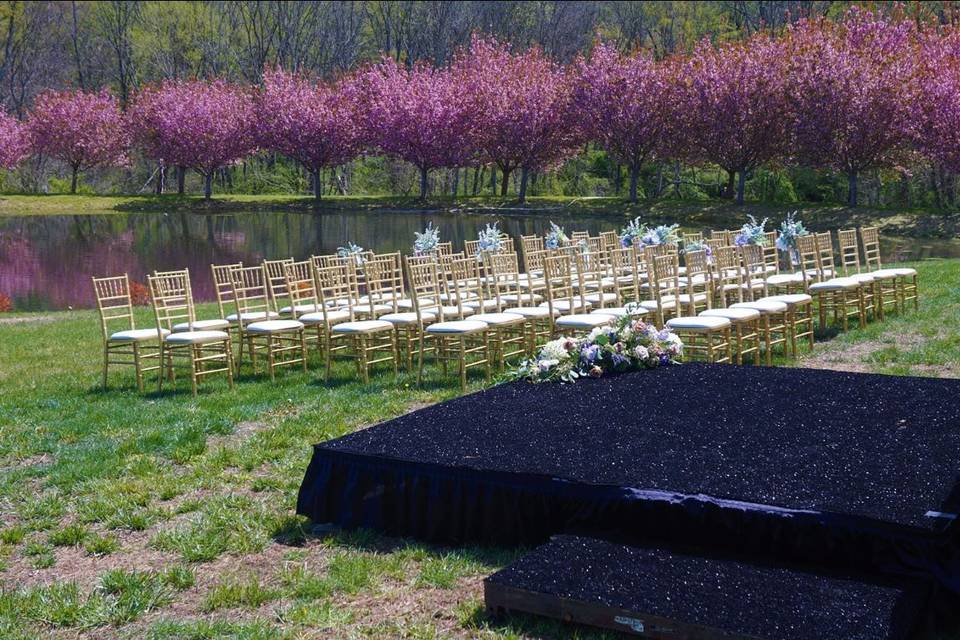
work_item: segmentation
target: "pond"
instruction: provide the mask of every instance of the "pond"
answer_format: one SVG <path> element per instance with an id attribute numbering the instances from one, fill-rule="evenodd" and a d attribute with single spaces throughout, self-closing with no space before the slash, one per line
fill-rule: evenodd
<path id="1" fill-rule="evenodd" d="M 450 213 L 355 212 L 198 214 L 192 213 L 141 213 L 97 215 L 16 217 L 0 218 L 0 293 L 10 297 L 17 311 L 53 310 L 94 306 L 90 277 L 128 273 L 134 281 L 145 282 L 147 272 L 189 267 L 197 300 L 214 299 L 209 264 L 239 262 L 254 264 L 264 259 L 294 256 L 300 259 L 316 254 L 328 254 L 350 241 L 370 250 L 410 252 L 414 234 L 431 222 L 440 229 L 441 239 L 462 250 L 464 239 L 475 239 L 479 228 L 496 221 L 512 236 L 546 233 L 551 218 L 569 231 L 585 229 L 592 233 L 623 228 L 626 219 L 621 214 L 581 216 L 576 218 L 553 214 L 498 215 Z M 960 257 L 960 241 L 883 238 L 887 261 L 899 258 Z"/>

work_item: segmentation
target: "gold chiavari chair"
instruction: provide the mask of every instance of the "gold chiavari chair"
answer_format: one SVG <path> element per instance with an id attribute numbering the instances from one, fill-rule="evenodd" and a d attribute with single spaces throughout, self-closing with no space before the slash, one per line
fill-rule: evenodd
<path id="1" fill-rule="evenodd" d="M 470 320 L 482 322 L 488 325 L 487 345 L 489 349 L 488 358 L 503 368 L 508 358 L 525 354 L 527 350 L 526 320 L 523 315 L 498 311 L 500 303 L 495 294 L 493 298 L 486 297 L 498 287 L 491 274 L 485 283 L 480 283 L 477 270 L 477 260 L 473 258 L 461 258 L 452 261 L 450 265 L 453 286 L 456 292 L 455 297 L 463 308 L 479 303 L 479 307 L 471 307 L 481 312 L 469 315 Z M 497 256 L 515 254 L 503 252 L 496 254 L 486 254 L 483 260 L 490 264 Z M 491 310 L 486 310 L 488 301 L 493 303 Z M 501 285 L 507 285 L 508 281 L 503 281 Z M 493 273 L 488 268 L 487 273 Z"/>
<path id="2" fill-rule="evenodd" d="M 607 268 L 603 250 L 596 251 L 591 247 L 585 251 L 581 251 L 574 254 L 574 265 L 576 269 L 576 285 L 584 300 L 590 304 L 592 308 L 616 307 L 619 303 L 619 296 L 617 292 L 617 283 L 615 279 L 607 275 Z"/>
<path id="3" fill-rule="evenodd" d="M 313 256 L 311 263 L 316 291 L 324 321 L 318 328 L 323 330 L 322 346 L 325 372 L 324 379 L 328 381 L 334 357 L 341 354 L 356 361 L 358 370 L 362 368 L 360 362 L 367 353 L 349 352 L 356 345 L 351 332 L 335 332 L 335 327 L 341 324 L 357 322 L 353 309 L 356 288 L 355 265 L 349 264 L 347 260 L 318 260 Z M 392 325 L 384 321 L 368 321 L 383 324 L 382 330 L 392 329 Z M 363 365 L 362 370 L 367 371 L 367 367 Z"/>
<path id="4" fill-rule="evenodd" d="M 232 323 L 221 314 L 219 318 L 196 320 L 192 322 L 181 322 L 170 327 L 173 332 L 212 330 L 217 330 L 231 333 Z M 188 295 L 192 302 L 192 289 L 189 270 L 185 270 L 167 271 L 166 272 L 154 271 L 153 275 L 158 277 L 169 276 L 180 276 L 184 277 Z"/>
<path id="5" fill-rule="evenodd" d="M 686 246 L 693 242 L 699 243 L 703 242 L 703 232 L 691 232 L 689 233 L 682 233 L 681 237 L 683 245 Z"/>
<path id="6" fill-rule="evenodd" d="M 325 378 L 328 380 L 334 354 L 340 353 L 353 360 L 364 383 L 369 383 L 371 366 L 383 363 L 391 363 L 396 376 L 398 367 L 397 335 L 391 322 L 379 319 L 357 319 L 356 312 L 353 302 L 360 298 L 357 288 L 356 265 L 344 260 L 344 263 L 314 269 L 321 306 L 325 309 L 332 308 L 347 312 L 348 316 L 346 320 L 329 324 L 329 335 L 324 356 L 326 361 Z M 345 344 L 343 349 L 334 349 L 337 342 Z M 347 305 L 338 305 L 344 300 L 352 301 Z"/>
<path id="7" fill-rule="evenodd" d="M 739 232 L 739 230 L 711 230 L 711 239 L 719 240 L 723 243 L 722 246 L 733 246 L 735 237 Z"/>
<path id="8" fill-rule="evenodd" d="M 164 370 L 173 383 L 175 368 L 189 369 L 192 393 L 196 397 L 199 381 L 209 375 L 226 372 L 229 385 L 233 389 L 233 368 L 231 338 L 227 332 L 219 330 L 189 330 L 167 333 L 160 344 L 160 371 L 158 377 L 158 392 L 163 390 Z M 195 314 L 187 270 L 148 276 L 151 298 L 157 325 L 166 328 L 185 323 L 188 327 L 195 325 Z M 186 360 L 182 366 L 177 363 Z"/>
<path id="9" fill-rule="evenodd" d="M 774 275 L 779 274 L 779 252 L 776 246 L 777 231 L 764 232 L 764 243 L 762 246 L 766 275 Z"/>
<path id="10" fill-rule="evenodd" d="M 484 367 L 486 379 L 490 379 L 491 363 L 487 323 L 466 318 L 462 301 L 467 295 L 460 291 L 457 278 L 450 278 L 455 303 L 449 307 L 435 303 L 426 306 L 423 300 L 440 298 L 440 277 L 437 263 L 426 263 L 418 265 L 409 264 L 411 287 L 418 289 L 414 297 L 415 311 L 422 319 L 424 313 L 434 314 L 437 321 L 429 323 L 421 333 L 418 348 L 418 385 L 422 380 L 422 376 L 427 339 L 434 343 L 432 352 L 441 365 L 445 376 L 450 362 L 456 363 L 462 390 L 466 390 L 468 370 L 472 368 Z M 450 264 L 452 271 L 454 262 L 476 259 L 472 256 L 467 258 L 455 258 Z"/>
<path id="11" fill-rule="evenodd" d="M 497 304 L 496 308 L 497 312 L 504 312 L 522 316 L 525 320 L 525 327 L 527 338 L 527 353 L 532 356 L 537 346 L 551 339 L 555 331 L 550 309 L 537 305 L 540 301 L 540 296 L 522 292 L 519 288 L 519 273 L 517 256 L 514 252 L 490 256 L 490 271 L 492 282 L 492 291 Z"/>
<path id="12" fill-rule="evenodd" d="M 815 233 L 820 263 L 821 276 L 823 280 L 835 279 L 852 280 L 858 284 L 858 294 L 860 298 L 861 308 L 864 314 L 864 322 L 871 311 L 875 318 L 880 316 L 876 306 L 876 300 L 875 291 L 877 287 L 876 278 L 869 274 L 858 274 L 839 277 L 839 272 L 836 265 L 831 232 Z"/>
<path id="13" fill-rule="evenodd" d="M 215 293 L 218 307 L 219 317 L 227 319 L 230 322 L 236 322 L 228 316 L 231 312 L 227 309 L 235 306 L 233 289 L 232 274 L 232 269 L 244 267 L 242 263 L 225 264 L 221 265 L 211 264 L 211 270 Z"/>
<path id="14" fill-rule="evenodd" d="M 838 242 L 842 276 L 856 280 L 861 283 L 866 293 L 866 301 L 868 308 L 872 306 L 874 315 L 883 321 L 885 313 L 882 291 L 881 280 L 873 275 L 861 272 L 861 264 L 856 229 L 838 230 Z M 896 302 L 895 294 L 891 301 L 895 306 Z"/>
<path id="15" fill-rule="evenodd" d="M 604 248 L 607 249 L 612 247 L 616 247 L 620 246 L 619 236 L 616 231 L 602 231 L 599 236 L 601 239 Z"/>
<path id="16" fill-rule="evenodd" d="M 286 285 L 283 265 L 293 263 L 294 257 L 289 258 L 276 260 L 264 260 L 262 264 L 266 278 L 269 293 L 274 310 L 279 310 L 279 314 L 289 314 L 290 310 L 282 310 L 281 305 L 287 297 Z"/>
<path id="17" fill-rule="evenodd" d="M 731 246 L 725 242 L 725 239 L 719 238 L 709 238 L 704 240 L 704 244 L 709 247 L 714 254 L 716 253 L 718 249 Z"/>
<path id="18" fill-rule="evenodd" d="M 653 295 L 653 299 L 641 301 L 641 306 L 655 315 L 658 326 L 663 327 L 668 317 L 676 317 L 679 312 L 680 289 L 678 256 L 673 254 L 655 255 L 655 252 L 647 253 L 648 270 L 652 265 L 650 280 L 650 289 Z"/>
<path id="19" fill-rule="evenodd" d="M 552 317 L 556 318 L 564 315 L 586 313 L 590 310 L 591 304 L 584 299 L 581 294 L 577 292 L 574 286 L 575 278 L 573 271 L 571 258 L 565 253 L 554 254 L 544 257 L 544 275 L 546 300 L 540 306 L 548 308 Z"/>
<path id="20" fill-rule="evenodd" d="M 479 254 L 480 250 L 480 240 L 464 240 L 464 252 L 466 255 L 475 256 Z"/>
<path id="21" fill-rule="evenodd" d="M 577 243 L 583 240 L 588 240 L 590 236 L 588 231 L 573 231 L 570 236 L 572 242 Z"/>
<path id="22" fill-rule="evenodd" d="M 383 256 L 375 255 L 363 263 L 356 271 L 362 276 L 363 286 L 365 290 L 362 296 L 358 290 L 354 294 L 353 310 L 357 318 L 376 319 L 383 315 L 399 312 L 398 301 L 403 298 L 402 287 L 402 276 L 398 284 L 395 269 L 395 260 L 399 258 L 399 254 L 387 254 Z"/>
<path id="23" fill-rule="evenodd" d="M 266 269 L 263 265 L 233 269 L 232 276 L 240 331 L 240 340 L 246 341 L 254 373 L 257 369 L 257 352 L 265 352 L 271 380 L 275 380 L 276 367 L 299 365 L 306 371 L 306 343 L 303 322 L 291 319 L 275 319 L 274 301 L 269 292 L 270 287 Z M 248 323 L 247 318 L 259 318 Z"/>
<path id="24" fill-rule="evenodd" d="M 737 248 L 733 246 L 725 246 L 713 249 L 713 274 L 714 294 L 713 299 L 719 302 L 720 306 L 727 307 L 733 302 L 744 302 L 744 291 L 741 285 L 742 271 L 739 254 Z"/>
<path id="25" fill-rule="evenodd" d="M 759 323 L 759 330 L 764 346 L 764 358 L 767 366 L 772 365 L 772 352 L 774 347 L 781 346 L 786 351 L 789 331 L 787 324 L 788 305 L 771 298 L 765 298 L 759 300 L 740 302 L 730 305 L 729 309 L 743 309 L 754 310 L 760 314 Z"/>
<path id="26" fill-rule="evenodd" d="M 750 301 L 768 296 L 768 285 L 765 276 L 765 265 L 761 247 L 749 244 L 738 246 L 741 264 L 741 285 L 746 299 Z"/>
<path id="27" fill-rule="evenodd" d="M 884 268 L 881 259 L 879 232 L 876 227 L 862 227 L 860 232 L 864 255 L 864 263 L 869 273 L 879 280 L 882 300 L 882 304 L 886 305 L 891 296 L 896 300 L 895 306 L 901 310 L 905 311 L 908 302 L 913 301 L 915 310 L 919 308 L 919 302 L 918 275 L 915 269 L 906 267 Z"/>
<path id="28" fill-rule="evenodd" d="M 109 366 L 113 364 L 126 366 L 133 365 L 138 390 L 142 392 L 144 387 L 143 373 L 160 369 L 160 342 L 169 332 L 158 325 L 154 328 L 136 329 L 128 275 L 123 276 L 92 278 L 103 339 L 103 387 L 107 387 Z"/>
<path id="29" fill-rule="evenodd" d="M 638 254 L 633 247 L 623 247 L 618 244 L 607 248 L 612 273 L 611 278 L 615 279 L 616 290 L 619 304 L 624 305 L 631 302 L 639 303 L 641 296 L 641 270 L 636 260 Z"/>
<path id="30" fill-rule="evenodd" d="M 544 297 L 545 295 L 546 281 L 543 276 L 544 270 L 544 260 L 551 252 L 546 250 L 527 251 L 524 255 L 524 264 L 527 271 L 520 274 L 519 283 L 519 287 L 526 292 Z"/>
<path id="31" fill-rule="evenodd" d="M 731 321 L 724 317 L 699 315 L 701 316 L 679 316 L 666 320 L 666 326 L 683 341 L 683 359 L 701 360 L 712 363 L 731 363 L 732 356 Z"/>
<path id="32" fill-rule="evenodd" d="M 449 255 L 453 253 L 453 243 L 448 241 L 449 242 L 440 242 L 437 244 L 437 248 L 436 252 L 440 255 Z"/>
<path id="33" fill-rule="evenodd" d="M 811 282 L 807 288 L 807 292 L 814 297 L 818 308 L 819 327 L 826 329 L 828 315 L 833 317 L 834 323 L 840 323 L 845 332 L 849 326 L 849 318 L 857 316 L 860 327 L 865 327 L 866 321 L 865 299 L 861 284 L 852 278 L 824 278 L 825 272 L 820 263 L 823 254 L 820 244 L 815 234 L 798 238 L 798 249 L 801 255 L 801 266 L 807 280 Z M 817 261 L 814 269 L 816 274 L 813 278 L 809 278 L 810 268 L 803 256 L 810 251 L 806 245 L 812 242 L 815 248 L 813 252 Z"/>
<path id="34" fill-rule="evenodd" d="M 788 273 L 779 273 L 766 277 L 767 287 L 777 293 L 802 293 L 806 291 L 807 285 L 820 279 L 819 256 L 815 236 L 811 234 L 797 238 L 797 245 L 795 256 L 797 263 L 792 265 L 795 271 Z M 791 257 L 791 261 L 795 258 Z"/>
<path id="35" fill-rule="evenodd" d="M 348 284 L 343 290 L 342 295 L 338 296 L 327 296 L 324 304 L 333 309 L 343 309 L 352 307 L 359 304 L 359 298 L 355 299 L 351 297 L 359 288 L 357 281 L 355 263 L 347 258 L 334 254 L 330 255 L 313 255 L 310 259 L 315 276 L 319 269 L 330 267 L 342 267 L 344 273 L 347 274 Z M 317 281 L 317 291 L 319 296 L 321 287 Z"/>
<path id="36" fill-rule="evenodd" d="M 683 310 L 688 316 L 695 316 L 699 311 L 712 308 L 712 293 L 713 285 L 712 274 L 705 250 L 691 251 L 684 254 L 686 273 L 680 280 L 681 292 L 679 300 Z"/>
<path id="37" fill-rule="evenodd" d="M 438 307 L 442 306 L 439 282 L 438 261 L 435 256 L 404 256 L 404 263 L 410 298 L 412 306 L 410 311 L 402 311 L 382 316 L 381 320 L 392 323 L 397 336 L 398 344 L 402 344 L 407 370 L 413 370 L 413 353 L 428 347 L 424 331 L 426 326 L 439 320 L 442 310 Z M 458 310 L 452 306 L 447 309 L 454 316 Z M 418 360 L 418 366 L 422 368 L 422 362 Z"/>
<path id="38" fill-rule="evenodd" d="M 754 365 L 760 365 L 760 329 L 761 313 L 755 309 L 741 308 L 714 308 L 699 312 L 701 317 L 707 317 L 724 318 L 730 322 L 733 351 L 736 355 L 736 364 L 743 365 L 745 356 L 752 355 Z"/>
<path id="39" fill-rule="evenodd" d="M 326 345 L 330 338 L 332 325 L 350 320 L 350 311 L 322 305 L 316 284 L 312 259 L 283 264 L 286 282 L 286 289 L 289 293 L 289 309 L 293 319 L 303 323 L 305 334 L 309 333 L 311 329 L 315 330 L 315 342 L 318 350 L 322 353 L 326 353 Z"/>

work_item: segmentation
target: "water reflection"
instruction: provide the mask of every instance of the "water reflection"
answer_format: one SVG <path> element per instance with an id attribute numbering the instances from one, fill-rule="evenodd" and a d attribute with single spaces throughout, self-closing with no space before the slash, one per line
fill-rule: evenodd
<path id="1" fill-rule="evenodd" d="M 452 240 L 459 249 L 465 239 L 473 239 L 484 224 L 499 220 L 502 229 L 513 236 L 545 233 L 551 217 L 411 213 L 357 212 L 333 213 L 244 213 L 232 215 L 164 214 L 149 213 L 100 216 L 68 216 L 0 218 L 0 293 L 11 297 L 17 310 L 38 310 L 93 306 L 90 277 L 129 273 L 131 278 L 143 282 L 147 273 L 155 269 L 190 268 L 197 299 L 211 300 L 213 295 L 209 264 L 232 262 L 255 263 L 268 258 L 331 253 L 349 240 L 371 250 L 409 252 L 414 232 L 421 230 L 430 222 L 439 227 L 442 241 Z M 889 259 L 896 254 L 908 258 L 939 256 L 960 257 L 960 242 L 900 240 L 886 238 L 884 249 Z M 623 227 L 623 216 L 570 218 L 553 214 L 552 218 L 568 230 L 587 229 L 593 234 Z"/>

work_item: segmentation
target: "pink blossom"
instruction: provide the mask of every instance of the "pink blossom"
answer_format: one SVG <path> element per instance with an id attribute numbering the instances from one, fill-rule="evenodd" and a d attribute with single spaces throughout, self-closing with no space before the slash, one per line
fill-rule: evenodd
<path id="1" fill-rule="evenodd" d="M 30 150 L 30 141 L 25 127 L 14 117 L 0 110 L 0 167 L 7 168 L 12 168 L 28 155 Z"/>

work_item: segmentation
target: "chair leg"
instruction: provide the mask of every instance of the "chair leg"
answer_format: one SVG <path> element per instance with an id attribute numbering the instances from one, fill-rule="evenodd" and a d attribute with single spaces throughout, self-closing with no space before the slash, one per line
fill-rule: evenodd
<path id="1" fill-rule="evenodd" d="M 301 349 L 302 370 L 305 374 L 307 371 L 307 351 L 305 331 L 301 329 L 298 333 Z"/>
<path id="2" fill-rule="evenodd" d="M 460 354 L 459 361 L 459 374 L 461 386 L 461 390 L 465 392 L 467 387 L 466 369 L 466 342 L 464 337 L 460 336 L 458 345 Z"/>
<path id="3" fill-rule="evenodd" d="M 419 386 L 422 381 L 422 376 L 424 361 L 425 335 L 423 331 L 421 331 L 418 338 L 418 355 L 417 378 L 417 385 Z"/>
<path id="4" fill-rule="evenodd" d="M 103 362 L 103 374 L 102 379 L 103 383 L 103 387 L 106 391 L 108 383 L 108 377 L 109 355 L 109 348 L 107 344 L 105 344 L 103 353 L 104 357 Z"/>
<path id="5" fill-rule="evenodd" d="M 267 345 L 267 351 L 268 365 L 271 382 L 275 382 L 275 365 L 274 342 L 274 337 L 268 334 L 266 343 Z"/>
<path id="6" fill-rule="evenodd" d="M 233 370 L 234 364 L 233 357 L 232 340 L 229 339 L 224 342 L 224 347 L 227 364 L 227 371 L 229 388 L 234 390 L 234 379 Z"/>
<path id="7" fill-rule="evenodd" d="M 324 344 L 324 351 L 325 371 L 324 380 L 326 383 L 329 379 L 331 369 L 332 351 L 332 335 L 328 330 Z"/>

